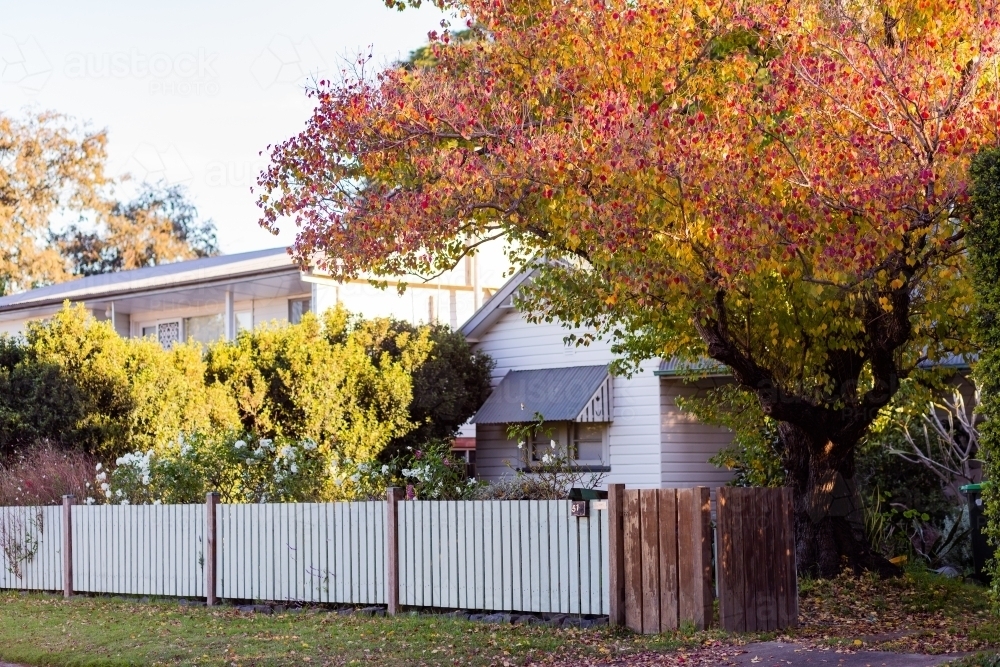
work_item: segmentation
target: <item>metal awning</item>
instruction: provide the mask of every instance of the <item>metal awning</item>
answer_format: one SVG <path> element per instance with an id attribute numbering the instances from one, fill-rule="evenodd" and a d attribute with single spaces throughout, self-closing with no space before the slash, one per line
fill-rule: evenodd
<path id="1" fill-rule="evenodd" d="M 611 422 L 613 417 L 613 395 L 612 378 L 606 365 L 516 371 L 509 371 L 472 420 L 478 424 L 508 424 L 533 422 L 539 414 L 547 421 Z"/>

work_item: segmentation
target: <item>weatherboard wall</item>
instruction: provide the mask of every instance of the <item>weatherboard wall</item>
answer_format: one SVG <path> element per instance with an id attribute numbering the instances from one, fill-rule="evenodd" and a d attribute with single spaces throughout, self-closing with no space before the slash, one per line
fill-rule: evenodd
<path id="1" fill-rule="evenodd" d="M 707 486 L 711 488 L 725 485 L 732 477 L 731 472 L 711 464 L 708 460 L 732 442 L 732 433 L 726 429 L 710 426 L 699 422 L 691 413 L 682 411 L 677 404 L 678 397 L 690 397 L 702 395 L 711 388 L 726 381 L 722 379 L 706 379 L 695 382 L 688 382 L 678 378 L 662 378 L 660 382 L 661 414 L 661 485 L 665 488 L 678 488 L 694 486 Z"/>
<path id="2" fill-rule="evenodd" d="M 644 364 L 642 370 L 630 378 L 616 377 L 614 381 L 614 419 L 609 429 L 609 454 L 611 471 L 605 483 L 624 483 L 632 487 L 657 487 L 661 484 L 660 421 L 660 401 L 659 380 L 653 373 L 659 362 L 651 361 Z M 608 341 L 596 341 L 586 347 L 570 347 L 563 341 L 571 331 L 556 323 L 529 324 L 520 313 L 510 307 L 479 339 L 474 348 L 489 354 L 496 362 L 492 380 L 495 388 L 508 371 L 607 364 L 615 360 Z M 516 443 L 506 438 L 506 427 L 502 425 L 477 425 L 477 470 L 481 476 L 493 480 L 511 474 L 511 466 L 517 466 L 519 459 Z"/>

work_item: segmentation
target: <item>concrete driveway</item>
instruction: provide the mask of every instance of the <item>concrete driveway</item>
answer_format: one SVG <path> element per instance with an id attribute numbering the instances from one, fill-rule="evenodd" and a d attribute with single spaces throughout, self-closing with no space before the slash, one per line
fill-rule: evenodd
<path id="1" fill-rule="evenodd" d="M 759 667 L 781 667 L 805 665 L 812 667 L 928 667 L 944 664 L 962 657 L 956 654 L 931 656 L 925 655 L 903 654 L 870 651 L 840 652 L 836 649 L 801 644 L 774 642 L 748 644 L 742 648 L 748 652 L 734 658 L 732 664 Z"/>

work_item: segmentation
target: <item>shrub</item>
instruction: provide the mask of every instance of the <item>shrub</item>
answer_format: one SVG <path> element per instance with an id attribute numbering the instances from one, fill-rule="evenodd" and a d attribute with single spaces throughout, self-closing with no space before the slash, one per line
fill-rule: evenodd
<path id="1" fill-rule="evenodd" d="M 117 465 L 97 471 L 105 487 L 92 502 L 202 502 L 205 491 L 218 490 L 227 502 L 365 497 L 383 491 L 389 480 L 368 479 L 371 488 L 342 483 L 356 473 L 334 474 L 329 465 L 364 466 L 376 471 L 393 461 L 392 483 L 403 483 L 402 468 L 400 442 L 430 442 L 429 433 L 451 437 L 481 403 L 489 383 L 490 359 L 471 352 L 462 337 L 441 327 L 415 327 L 391 320 L 357 320 L 338 307 L 319 317 L 308 315 L 297 325 L 272 324 L 208 346 L 176 344 L 166 351 L 152 339 L 122 339 L 107 322 L 97 322 L 87 309 L 69 305 L 48 321 L 31 323 L 25 338 L 0 337 L 0 457 L 44 438 L 60 448 L 87 451 L 105 464 L 117 460 Z M 244 456 L 235 445 L 253 441 L 254 456 Z M 424 495 L 431 493 L 432 482 L 413 479 Z M 308 453 L 292 461 L 279 452 Z"/>
<path id="2" fill-rule="evenodd" d="M 175 439 L 182 429 L 203 429 L 234 425 L 235 411 L 222 395 L 208 390 L 203 381 L 204 366 L 197 346 L 179 345 L 167 351 L 150 339 L 122 339 L 107 322 L 98 322 L 82 305 L 68 306 L 46 321 L 29 323 L 25 339 L 0 337 L 0 455 L 27 447 L 40 440 L 105 457 L 118 456 L 133 449 L 146 450 Z"/>
<path id="3" fill-rule="evenodd" d="M 232 432 L 225 434 L 198 434 L 180 437 L 173 447 L 166 451 L 135 452 L 118 458 L 115 467 L 109 471 L 97 469 L 96 485 L 100 493 L 92 501 L 120 504 L 204 503 L 206 492 L 217 491 L 223 503 L 300 502 L 324 500 L 328 463 L 312 440 L 295 441 L 285 438 L 275 440 L 253 436 L 240 436 Z"/>
<path id="4" fill-rule="evenodd" d="M 350 458 L 345 458 L 332 461 L 330 471 L 333 499 L 347 501 L 374 500 L 384 500 L 389 487 L 402 484 L 395 466 L 375 461 L 356 461 Z"/>
<path id="5" fill-rule="evenodd" d="M 206 354 L 207 383 L 218 386 L 235 399 L 242 430 L 268 438 L 309 439 L 317 443 L 325 454 L 360 461 L 374 461 L 393 438 L 406 434 L 413 428 L 408 409 L 413 396 L 411 374 L 414 366 L 426 358 L 430 345 L 425 331 L 415 336 L 405 333 L 395 336 L 394 343 L 402 352 L 397 360 L 382 354 L 377 364 L 372 360 L 363 338 L 346 329 L 343 310 L 335 310 L 326 312 L 322 321 L 309 313 L 299 325 L 275 325 L 241 333 L 233 344 L 221 341 L 209 347 Z"/>
<path id="6" fill-rule="evenodd" d="M 389 486 L 405 486 L 407 499 L 428 500 L 459 500 L 473 498 L 483 484 L 467 477 L 465 461 L 452 455 L 450 441 L 439 440 L 427 443 L 416 449 L 410 448 L 390 463 L 372 462 L 360 462 L 348 459 L 335 461 L 331 468 L 336 498 L 347 500 L 377 500 L 384 499 Z"/>
<path id="7" fill-rule="evenodd" d="M 93 458 L 82 452 L 62 450 L 50 443 L 42 443 L 30 449 L 16 452 L 0 467 L 0 506 L 33 506 L 61 504 L 63 495 L 74 495 L 81 501 L 93 492 L 91 485 L 94 468 Z"/>
<path id="8" fill-rule="evenodd" d="M 465 461 L 454 456 L 449 441 L 432 441 L 418 449 L 408 450 L 412 453 L 404 467 L 400 468 L 400 473 L 406 484 L 408 498 L 432 500 L 460 500 L 474 497 L 480 485 L 474 478 L 468 478 Z"/>
<path id="9" fill-rule="evenodd" d="M 542 500 L 561 499 L 566 497 L 562 484 L 555 488 L 548 480 L 518 471 L 502 478 L 483 485 L 475 490 L 474 499 L 479 500 Z"/>
<path id="10" fill-rule="evenodd" d="M 392 438 L 380 457 L 385 463 L 405 455 L 408 450 L 420 449 L 429 443 L 451 439 L 482 405 L 490 391 L 494 361 L 484 353 L 472 350 L 462 334 L 443 325 L 414 326 L 407 322 L 390 319 L 348 321 L 343 329 L 359 339 L 376 365 L 381 366 L 384 360 L 402 363 L 409 351 L 399 343 L 425 336 L 429 345 L 426 356 L 413 359 L 408 365 L 412 370 L 412 399 L 409 406 L 409 419 L 415 427 L 408 432 Z"/>

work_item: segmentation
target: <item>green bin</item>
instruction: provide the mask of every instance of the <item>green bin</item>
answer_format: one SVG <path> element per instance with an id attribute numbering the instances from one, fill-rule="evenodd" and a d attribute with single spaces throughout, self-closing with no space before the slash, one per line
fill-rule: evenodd
<path id="1" fill-rule="evenodd" d="M 984 583 L 990 583 L 990 578 L 986 568 L 986 563 L 990 556 L 986 531 L 986 520 L 982 495 L 983 484 L 971 484 L 960 487 L 962 491 L 968 499 L 974 569 L 976 578 Z"/>

